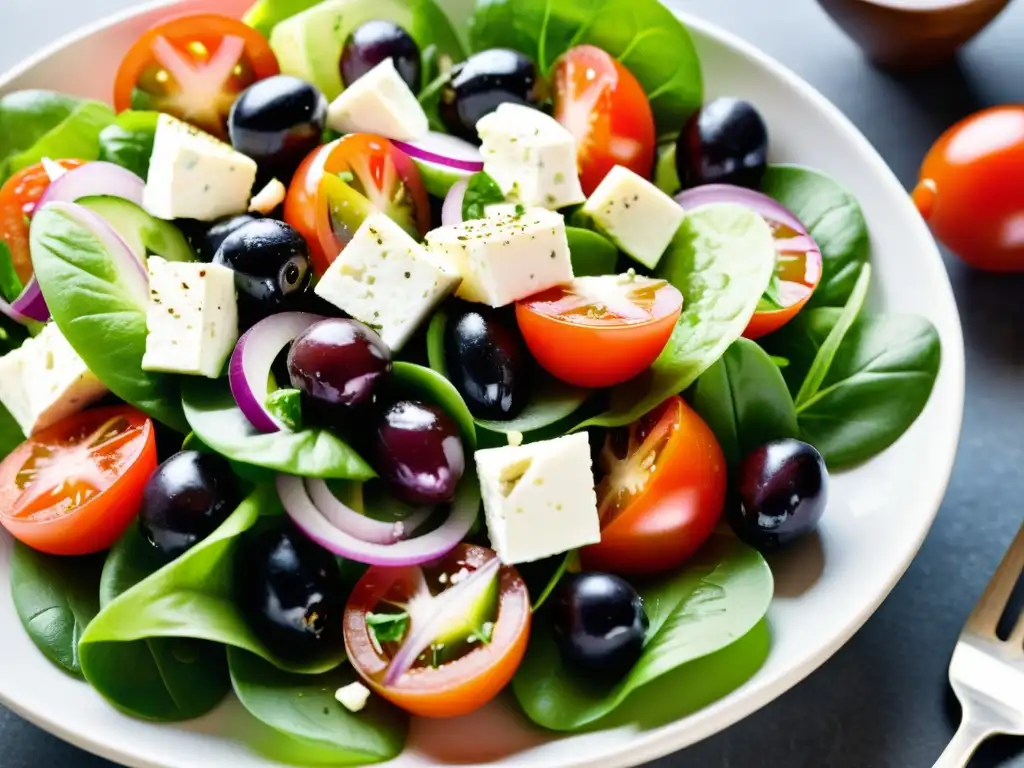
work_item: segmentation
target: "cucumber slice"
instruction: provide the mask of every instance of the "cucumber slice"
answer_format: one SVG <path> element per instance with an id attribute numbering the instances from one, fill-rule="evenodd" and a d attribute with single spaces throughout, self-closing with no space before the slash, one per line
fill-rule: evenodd
<path id="1" fill-rule="evenodd" d="M 671 196 L 677 194 L 682 186 L 676 167 L 676 142 L 659 146 L 654 178 L 655 185 L 662 191 Z"/>
<path id="2" fill-rule="evenodd" d="M 428 193 L 436 197 L 443 198 L 454 184 L 471 176 L 482 169 L 483 159 L 478 147 L 458 137 L 432 131 L 418 141 L 398 143 L 398 147 L 407 153 L 417 166 Z M 465 163 L 480 164 L 473 170 L 456 168 L 449 165 L 423 158 L 414 152 L 417 150 Z M 406 146 L 414 150 L 409 151 Z"/>
<path id="3" fill-rule="evenodd" d="M 196 256 L 184 235 L 173 223 L 155 218 L 139 206 L 122 198 L 107 196 L 92 196 L 77 200 L 78 204 L 85 206 L 99 215 L 117 231 L 137 256 L 144 257 L 151 255 L 158 255 L 169 261 L 196 261 Z"/>

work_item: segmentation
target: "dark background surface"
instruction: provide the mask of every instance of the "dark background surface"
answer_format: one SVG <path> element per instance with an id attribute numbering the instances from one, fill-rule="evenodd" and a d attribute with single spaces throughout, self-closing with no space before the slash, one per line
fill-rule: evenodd
<path id="1" fill-rule="evenodd" d="M 949 492 L 922 551 L 881 609 L 835 657 L 793 690 L 743 722 L 698 745 L 653 764 L 661 768 L 928 768 L 951 738 L 959 713 L 946 682 L 948 659 L 963 622 L 1019 526 L 1024 511 L 1024 278 L 972 273 L 946 254 L 946 261 L 963 320 L 967 357 L 967 398 L 963 437 Z M 995 104 L 1024 102 L 1024 2 L 1012 6 L 952 64 L 931 74 L 898 77 L 873 70 L 811 0 L 679 0 L 678 4 L 748 39 L 795 70 L 840 107 L 863 131 L 909 188 L 928 146 L 951 123 L 977 109 Z M 0 71 L 78 25 L 134 4 L 129 0 L 0 0 Z M 0 768 L 110 768 L 111 764 L 70 747 L 0 707 Z M 1002 739 L 987 744 L 971 765 L 980 768 L 1024 768 L 1024 740 Z"/>

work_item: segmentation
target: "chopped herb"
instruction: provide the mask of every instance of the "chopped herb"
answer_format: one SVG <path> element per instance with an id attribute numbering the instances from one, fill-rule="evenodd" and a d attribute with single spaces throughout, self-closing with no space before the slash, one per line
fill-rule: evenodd
<path id="1" fill-rule="evenodd" d="M 279 389 L 269 394 L 265 403 L 270 413 L 289 429 L 295 431 L 302 429 L 303 422 L 301 404 L 301 393 L 296 389 Z"/>
<path id="2" fill-rule="evenodd" d="M 406 612 L 396 613 L 379 613 L 367 612 L 366 617 L 366 623 L 378 644 L 394 642 L 400 642 L 407 632 L 409 623 L 409 616 Z"/>
<path id="3" fill-rule="evenodd" d="M 352 172 L 347 170 L 338 172 L 337 175 L 341 180 L 347 183 L 353 182 L 355 178 Z"/>

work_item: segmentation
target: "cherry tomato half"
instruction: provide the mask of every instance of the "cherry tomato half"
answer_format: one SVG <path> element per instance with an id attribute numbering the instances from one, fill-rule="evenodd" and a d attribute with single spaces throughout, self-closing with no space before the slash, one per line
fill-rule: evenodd
<path id="1" fill-rule="evenodd" d="M 38 203 L 51 181 L 41 162 L 22 169 L 9 178 L 0 189 L 0 239 L 6 243 L 10 251 L 15 270 L 23 283 L 27 282 L 33 272 L 31 263 L 29 245 L 29 221 Z M 84 165 L 84 160 L 72 159 L 55 160 L 59 165 L 68 170 Z"/>
<path id="2" fill-rule="evenodd" d="M 719 520 L 725 503 L 727 471 L 723 453 L 709 427 L 679 396 L 674 396 L 631 425 L 609 430 L 596 462 L 597 468 L 602 475 L 597 488 L 602 530 L 601 542 L 581 550 L 584 568 L 623 574 L 658 574 L 676 568 L 693 555 L 712 533 Z"/>
<path id="3" fill-rule="evenodd" d="M 337 145 L 337 140 L 314 149 L 300 164 L 289 185 L 283 209 L 284 220 L 301 234 L 310 248 L 312 260 L 318 274 L 322 274 L 326 267 L 330 263 L 320 246 L 317 231 L 317 197 L 326 159 Z"/>
<path id="4" fill-rule="evenodd" d="M 122 535 L 140 508 L 144 486 L 156 468 L 157 460 L 154 429 L 151 421 L 140 412 L 128 406 L 117 406 L 80 413 L 34 435 L 11 453 L 0 465 L 0 524 L 15 538 L 34 549 L 56 555 L 83 555 L 107 549 Z"/>
<path id="5" fill-rule="evenodd" d="M 681 313 L 682 297 L 679 291 L 666 281 L 627 274 L 577 278 L 570 284 L 553 288 L 518 302 L 516 308 L 517 320 L 527 346 L 540 365 L 557 378 L 572 384 L 585 387 L 605 387 L 626 381 L 649 367 L 665 346 Z"/>
<path id="6" fill-rule="evenodd" d="M 605 51 L 590 45 L 582 45 L 571 49 L 558 60 L 553 73 L 554 93 L 554 116 L 577 139 L 579 171 L 584 192 L 590 196 L 614 165 L 623 165 L 646 179 L 651 177 L 656 145 L 655 123 L 649 101 L 641 85 L 626 67 Z"/>
<path id="7" fill-rule="evenodd" d="M 388 701 L 414 714 L 429 717 L 452 717 L 474 711 L 495 697 L 512 679 L 526 651 L 531 623 L 531 609 L 527 587 L 515 568 L 503 565 L 497 573 L 497 604 L 488 640 L 465 643 L 453 649 L 450 657 L 418 661 L 391 686 L 383 683 L 391 659 L 414 630 L 417 612 L 410 607 L 410 626 L 392 642 L 379 642 L 367 619 L 379 621 L 380 611 L 411 604 L 414 599 L 429 602 L 450 586 L 452 576 L 462 571 L 474 571 L 496 556 L 490 549 L 462 543 L 451 553 L 432 566 L 400 568 L 374 566 L 367 571 L 353 590 L 346 608 L 344 621 L 346 649 L 350 661 L 369 687 Z"/>
<path id="8" fill-rule="evenodd" d="M 997 271 L 1024 271 L 1024 106 L 1016 105 L 987 109 L 967 118 L 946 131 L 931 148 L 920 169 L 919 183 L 913 191 L 914 202 L 937 238 L 968 263 L 981 269 Z"/>
<path id="9" fill-rule="evenodd" d="M 161 23 L 145 32 L 127 53 L 117 72 L 114 89 L 114 105 L 117 110 L 146 109 L 168 113 L 222 138 L 227 137 L 227 117 L 238 94 L 256 81 L 278 74 L 279 68 L 276 58 L 267 41 L 260 33 L 236 19 L 216 14 L 194 14 L 177 17 Z"/>

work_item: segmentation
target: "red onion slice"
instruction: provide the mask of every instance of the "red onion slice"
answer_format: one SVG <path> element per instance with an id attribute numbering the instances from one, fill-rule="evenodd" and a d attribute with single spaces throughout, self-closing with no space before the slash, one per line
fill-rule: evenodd
<path id="1" fill-rule="evenodd" d="M 465 197 L 468 187 L 468 180 L 463 180 L 454 184 L 450 189 L 443 202 L 441 216 L 441 222 L 443 226 L 450 226 L 459 224 L 463 222 L 463 206 Z"/>
<path id="2" fill-rule="evenodd" d="M 35 277 L 32 276 L 17 299 L 11 304 L 12 310 L 18 315 L 31 321 L 45 322 L 50 319 L 50 314 Z"/>
<path id="3" fill-rule="evenodd" d="M 287 429 L 266 407 L 267 384 L 273 363 L 283 348 L 309 327 L 324 319 L 320 315 L 298 312 L 287 312 L 270 316 L 256 324 L 240 338 L 232 354 L 229 366 L 229 383 L 232 394 L 242 412 L 255 428 L 261 432 L 271 433 Z"/>
<path id="4" fill-rule="evenodd" d="M 52 202 L 74 202 L 83 197 L 98 196 L 120 197 L 141 206 L 145 183 L 139 176 L 111 162 L 95 161 L 86 164 L 62 174 L 48 186 L 39 202 L 38 208 Z"/>
<path id="5" fill-rule="evenodd" d="M 460 138 L 446 134 L 431 132 L 421 139 L 411 142 L 392 140 L 392 144 L 411 157 L 420 161 L 432 163 L 456 170 L 472 173 L 483 171 L 484 163 L 479 148 Z"/>
<path id="6" fill-rule="evenodd" d="M 355 538 L 372 544 L 391 545 L 407 538 L 427 520 L 433 510 L 428 507 L 417 510 L 404 520 L 391 523 L 376 520 L 358 511 L 337 497 L 323 479 L 306 478 L 304 483 L 311 500 L 322 514 L 333 526 Z"/>

